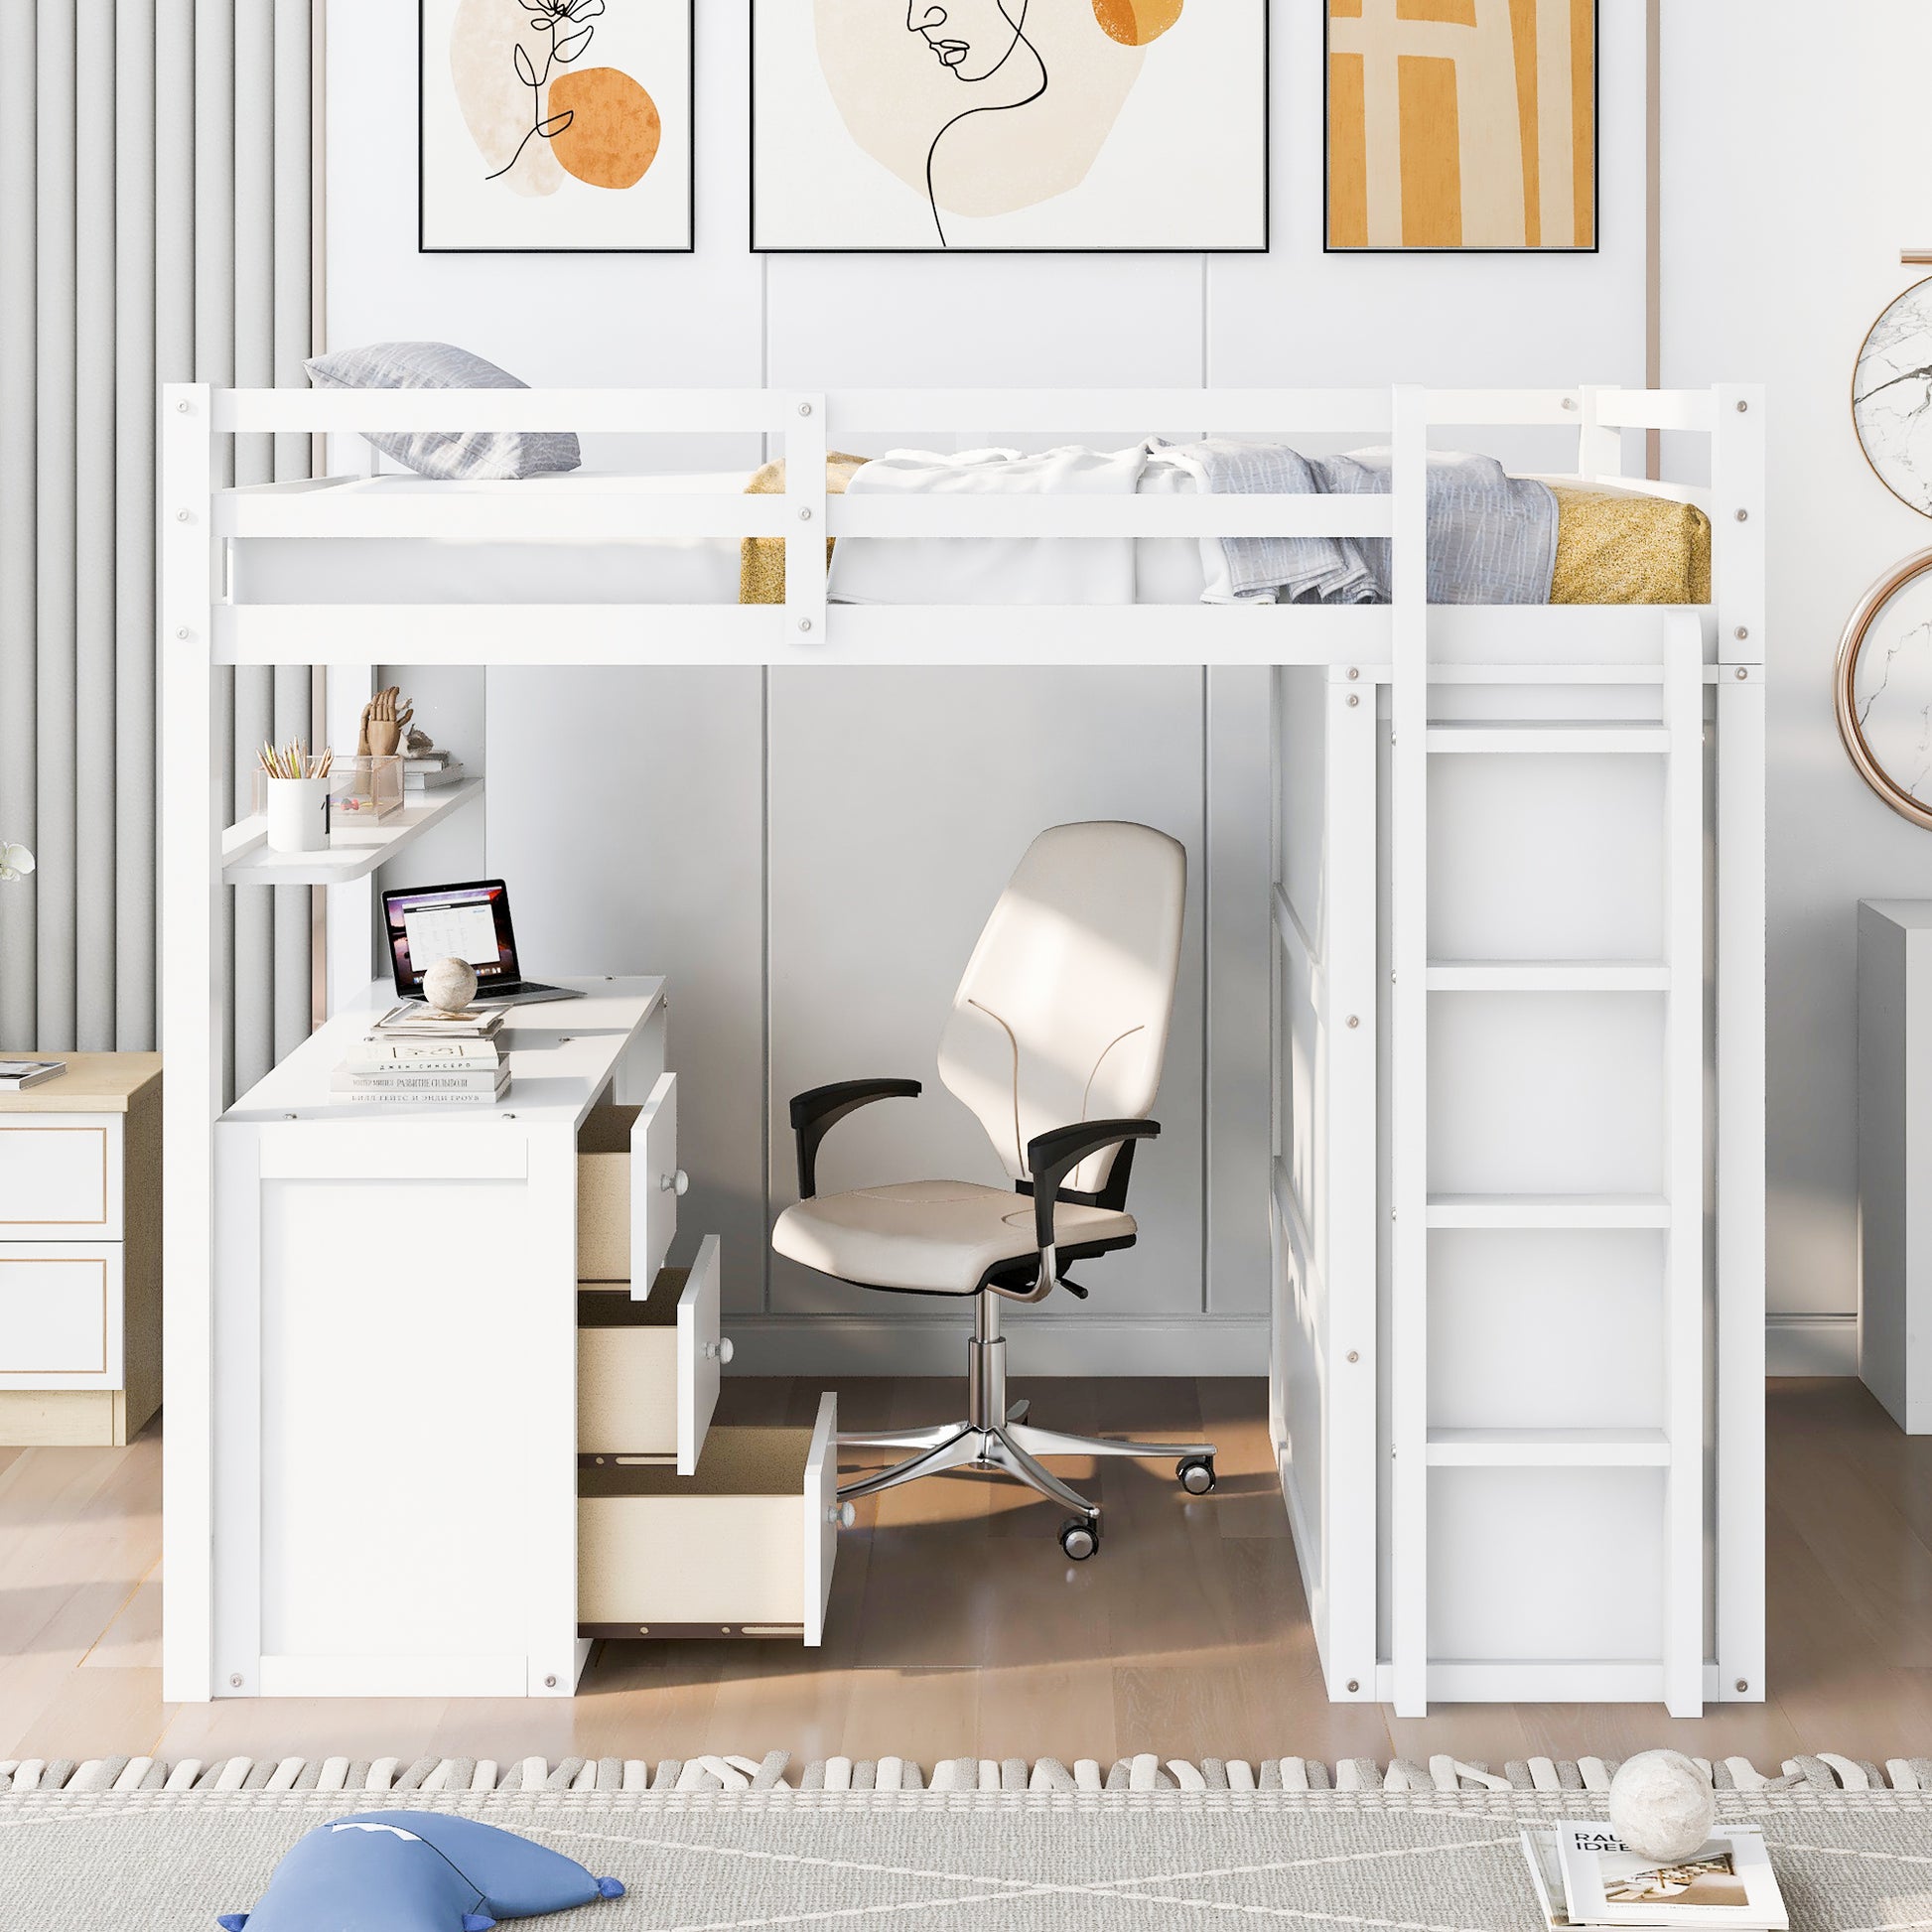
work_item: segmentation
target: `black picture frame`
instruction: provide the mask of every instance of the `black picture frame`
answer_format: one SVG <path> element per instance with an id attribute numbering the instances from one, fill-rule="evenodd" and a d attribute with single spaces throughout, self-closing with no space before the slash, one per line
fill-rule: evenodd
<path id="1" fill-rule="evenodd" d="M 697 0 L 687 0 L 689 58 L 685 78 L 685 119 L 688 145 L 686 212 L 687 239 L 683 244 L 595 247 L 466 246 L 432 245 L 427 239 L 425 91 L 428 69 L 427 29 L 428 0 L 417 0 L 418 16 L 416 95 L 418 219 L 417 248 L 420 255 L 643 256 L 677 256 L 694 254 L 697 249 Z"/>
<path id="2" fill-rule="evenodd" d="M 1588 245 L 1547 246 L 1479 244 L 1448 246 L 1415 244 L 1336 246 L 1331 237 L 1331 56 L 1332 0 L 1322 0 L 1322 112 L 1321 119 L 1322 193 L 1321 211 L 1322 253 L 1342 257 L 1405 255 L 1454 258 L 1471 255 L 1490 255 L 1565 258 L 1599 254 L 1602 246 L 1602 207 L 1601 185 L 1602 121 L 1601 0 L 1591 0 L 1592 67 L 1591 83 L 1592 144 L 1591 157 L 1592 239 Z"/>
<path id="3" fill-rule="evenodd" d="M 1122 256 L 1154 258 L 1183 256 L 1256 256 L 1271 253 L 1273 240 L 1273 0 L 1257 0 L 1262 39 L 1259 72 L 1261 90 L 1263 192 L 1260 240 L 1236 247 L 1151 246 L 1147 247 L 1032 245 L 994 247 L 980 245 L 899 247 L 881 245 L 796 245 L 759 243 L 758 223 L 758 22 L 762 0 L 747 0 L 749 18 L 748 124 L 748 246 L 754 255 L 896 257 L 994 256 Z M 777 0 L 777 4 L 808 5 L 810 0 Z M 1210 0 L 1216 6 L 1230 5 L 1232 0 Z"/>

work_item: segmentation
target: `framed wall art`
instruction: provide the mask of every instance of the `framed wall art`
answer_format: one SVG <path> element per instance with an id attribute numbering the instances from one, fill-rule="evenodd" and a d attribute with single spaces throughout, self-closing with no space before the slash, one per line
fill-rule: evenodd
<path id="1" fill-rule="evenodd" d="M 1326 8 L 1326 251 L 1593 251 L 1597 245 L 1597 0 L 1325 0 Z"/>
<path id="2" fill-rule="evenodd" d="M 420 249 L 424 252 L 687 252 L 694 246 L 694 0 L 419 0 Z"/>
<path id="3" fill-rule="evenodd" d="M 752 245 L 756 251 L 1247 252 L 1268 247 L 1268 0 L 753 0 Z"/>

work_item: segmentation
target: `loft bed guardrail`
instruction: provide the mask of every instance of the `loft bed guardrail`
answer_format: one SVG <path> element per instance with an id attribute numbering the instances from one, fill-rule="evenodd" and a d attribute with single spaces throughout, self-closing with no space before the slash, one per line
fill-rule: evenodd
<path id="1" fill-rule="evenodd" d="M 783 605 L 652 603 L 653 623 L 640 635 L 634 603 L 257 603 L 235 598 L 224 546 L 249 541 L 414 540 L 630 545 L 676 540 L 1405 538 L 1403 501 L 1421 488 L 1433 432 L 1567 430 L 1577 436 L 1576 479 L 1699 505 L 1713 521 L 1714 617 L 1734 632 L 1762 568 L 1750 479 L 1762 471 L 1753 390 L 1646 390 L 1584 385 L 1568 389 L 269 391 L 170 388 L 163 403 L 163 500 L 178 523 L 170 601 L 199 607 L 199 562 L 190 535 L 207 540 L 207 606 L 173 628 L 207 636 L 213 662 L 284 663 L 1362 663 L 1386 666 L 1393 658 L 1391 604 L 1360 606 L 1244 606 L 1238 621 L 1212 606 L 827 604 L 827 574 L 817 541 L 787 542 Z M 1388 495 L 841 495 L 826 487 L 827 453 L 920 436 L 1119 438 L 1167 424 L 1168 434 L 1244 440 L 1348 437 L 1388 443 L 1396 451 Z M 347 476 L 220 488 L 217 456 L 223 438 L 594 428 L 601 435 L 758 438 L 786 465 L 782 494 L 644 486 L 654 479 L 582 474 L 565 487 L 480 481 L 373 496 Z M 1624 431 L 1682 433 L 1710 451 L 1709 486 L 1625 475 Z M 1538 608 L 1540 639 L 1550 623 L 1588 631 L 1589 607 Z M 1470 620 L 1444 608 L 1432 620 L 1445 632 L 1468 631 Z"/>

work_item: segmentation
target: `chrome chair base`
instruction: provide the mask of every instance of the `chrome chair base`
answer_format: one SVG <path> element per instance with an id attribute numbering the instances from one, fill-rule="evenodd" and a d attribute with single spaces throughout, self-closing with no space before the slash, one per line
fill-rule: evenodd
<path id="1" fill-rule="evenodd" d="M 997 1298 L 983 1292 L 976 1300 L 976 1329 L 969 1343 L 969 1415 L 965 1420 L 936 1426 L 839 1435 L 840 1448 L 910 1451 L 902 1460 L 838 1488 L 841 1502 L 872 1496 L 924 1477 L 959 1470 L 985 1471 L 1015 1480 L 1078 1513 L 1089 1531 L 1088 1553 L 1099 1526 L 1100 1508 L 1043 1465 L 1039 1457 L 1067 1455 L 1176 1460 L 1184 1487 L 1197 1494 L 1212 1486 L 1215 1446 L 1210 1443 L 1151 1443 L 1128 1439 L 1082 1437 L 1031 1426 L 1027 1400 L 1007 1406 L 1004 1348 Z M 1204 1485 L 1188 1478 L 1189 1467 L 1207 1471 Z"/>

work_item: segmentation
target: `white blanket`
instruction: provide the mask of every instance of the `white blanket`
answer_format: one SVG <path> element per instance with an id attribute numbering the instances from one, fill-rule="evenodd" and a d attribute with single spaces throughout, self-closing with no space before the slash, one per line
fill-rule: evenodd
<path id="1" fill-rule="evenodd" d="M 841 539 L 835 550 L 828 587 L 830 601 L 846 604 L 1118 605 L 1198 602 L 1204 588 L 1199 545 L 1192 539 Z M 864 466 L 853 478 L 847 494 L 989 494 L 1129 496 L 1142 493 L 1192 493 L 1195 480 L 1170 458 L 1144 444 L 1110 454 L 1068 447 L 1032 456 L 1001 448 L 951 454 L 899 450 Z"/>

